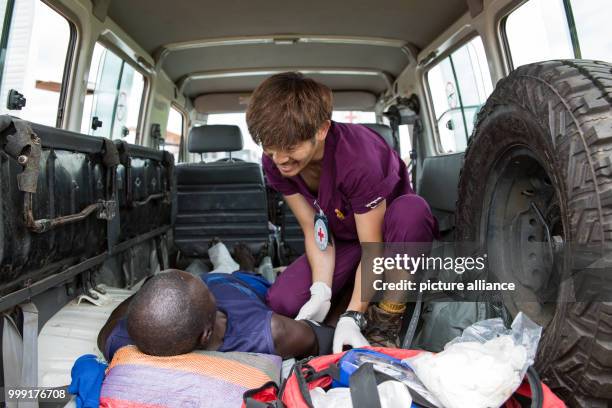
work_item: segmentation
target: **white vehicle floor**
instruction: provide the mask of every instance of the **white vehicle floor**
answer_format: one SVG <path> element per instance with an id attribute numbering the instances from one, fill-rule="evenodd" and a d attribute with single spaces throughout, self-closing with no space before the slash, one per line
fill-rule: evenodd
<path id="1" fill-rule="evenodd" d="M 38 344 L 38 359 L 39 387 L 58 387 L 70 384 L 71 380 L 71 369 L 76 359 L 84 354 L 94 354 L 103 359 L 101 352 L 97 349 L 97 335 L 113 310 L 124 300 L 138 289 L 134 288 L 131 290 L 105 287 L 106 294 L 102 305 L 97 306 L 84 299 L 79 304 L 76 299 L 66 305 L 47 322 L 39 333 Z"/>

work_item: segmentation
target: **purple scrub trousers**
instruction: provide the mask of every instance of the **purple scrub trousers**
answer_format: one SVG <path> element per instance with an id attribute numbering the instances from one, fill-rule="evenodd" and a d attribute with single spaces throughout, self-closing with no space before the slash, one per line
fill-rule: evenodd
<path id="1" fill-rule="evenodd" d="M 431 242 L 437 233 L 437 224 L 425 200 L 416 194 L 407 194 L 396 198 L 386 210 L 383 225 L 383 238 L 385 242 L 411 242 L 420 243 Z M 267 301 L 272 310 L 280 314 L 291 317 L 295 317 L 301 308 L 310 298 L 309 289 L 312 283 L 312 273 L 305 254 L 298 258 L 281 273 L 267 294 Z M 359 241 L 336 241 L 336 260 L 333 278 L 332 296 L 336 295 L 354 276 L 361 257 L 361 249 Z"/>

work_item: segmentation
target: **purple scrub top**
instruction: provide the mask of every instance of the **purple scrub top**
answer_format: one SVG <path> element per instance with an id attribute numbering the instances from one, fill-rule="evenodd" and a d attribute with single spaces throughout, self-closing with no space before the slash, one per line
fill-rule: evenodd
<path id="1" fill-rule="evenodd" d="M 352 241 L 358 239 L 354 215 L 364 213 L 374 208 L 385 198 L 388 207 L 394 199 L 402 195 L 413 193 L 406 166 L 395 150 L 389 147 L 385 140 L 365 125 L 332 122 L 325 143 L 320 184 L 317 198 L 312 194 L 300 176 L 283 177 L 270 157 L 264 154 L 262 160 L 267 182 L 272 188 L 284 195 L 302 194 L 314 209 L 316 199 L 328 219 L 331 231 L 336 239 Z"/>

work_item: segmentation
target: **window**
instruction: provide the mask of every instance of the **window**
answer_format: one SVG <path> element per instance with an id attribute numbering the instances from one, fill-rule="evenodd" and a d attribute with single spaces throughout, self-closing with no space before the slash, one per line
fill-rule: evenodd
<path id="1" fill-rule="evenodd" d="M 4 53 L 0 87 L 0 113 L 13 115 L 34 122 L 56 127 L 60 124 L 63 111 L 60 107 L 62 92 L 65 86 L 64 80 L 68 54 L 74 43 L 74 29 L 67 19 L 40 0 L 1 0 L 0 5 L 2 15 L 7 14 L 4 19 L 9 37 L 1 39 Z M 26 105 L 20 110 L 8 110 L 6 102 L 11 89 L 20 93 L 26 98 Z"/>
<path id="2" fill-rule="evenodd" d="M 563 0 L 530 0 L 507 17 L 505 24 L 505 28 L 508 45 L 514 67 L 538 61 L 559 58 L 573 58 L 572 44 L 563 6 Z"/>
<path id="3" fill-rule="evenodd" d="M 580 53 L 580 58 L 592 59 L 610 62 L 612 62 L 612 27 L 610 24 L 610 9 L 611 5 L 609 0 L 572 0 L 570 3 L 576 29 L 578 46 Z"/>
<path id="4" fill-rule="evenodd" d="M 171 105 L 170 109 L 164 141 L 162 148 L 167 151 L 173 154 L 176 163 L 179 163 L 179 157 L 180 147 L 184 129 L 184 118 L 182 113 Z"/>
<path id="5" fill-rule="evenodd" d="M 480 37 L 476 37 L 439 62 L 427 72 L 426 77 L 432 102 L 440 148 L 442 153 L 459 152 L 465 150 L 468 138 L 473 129 L 477 113 L 492 91 L 492 83 L 483 44 Z"/>
<path id="6" fill-rule="evenodd" d="M 138 127 L 143 96 L 145 88 L 145 77 L 128 63 L 99 43 L 95 44 L 89 75 L 81 128 L 82 133 L 114 139 L 123 139 L 129 143 L 137 143 Z"/>
<path id="7" fill-rule="evenodd" d="M 240 127 L 243 137 L 244 149 L 238 152 L 232 152 L 232 157 L 249 162 L 254 162 L 261 163 L 262 148 L 254 142 L 248 130 L 245 113 L 225 113 L 221 114 L 210 114 L 206 123 L 210 125 L 219 124 L 235 125 Z M 229 157 L 228 152 L 217 152 L 213 153 L 207 153 L 203 154 L 203 159 L 206 161 L 211 161 Z"/>
<path id="8" fill-rule="evenodd" d="M 411 162 L 410 153 L 412 148 L 411 143 L 410 126 L 406 124 L 403 124 L 398 127 L 399 134 L 398 137 L 399 137 L 400 151 L 402 158 L 407 165 Z"/>
<path id="9" fill-rule="evenodd" d="M 253 141 L 248 130 L 245 113 L 225 113 L 221 114 L 212 114 L 208 115 L 207 124 L 211 125 L 216 124 L 238 125 L 243 133 L 244 149 L 238 152 L 232 152 L 232 157 L 246 161 L 260 163 L 263 149 Z M 334 111 L 331 118 L 335 121 L 349 123 L 376 123 L 376 117 L 374 112 L 366 111 Z M 225 152 L 216 152 L 212 153 L 205 153 L 201 156 L 206 161 L 213 161 L 228 157 L 230 156 Z M 194 159 L 199 161 L 199 155 L 195 155 Z"/>
<path id="10" fill-rule="evenodd" d="M 375 112 L 369 111 L 332 111 L 332 120 L 339 122 L 348 123 L 376 123 L 376 117 Z"/>
<path id="11" fill-rule="evenodd" d="M 510 14 L 506 19 L 504 25 L 505 35 L 513 66 L 517 67 L 526 64 L 544 60 L 564 58 L 582 58 L 612 61 L 612 29 L 609 24 L 609 0 L 529 0 Z"/>

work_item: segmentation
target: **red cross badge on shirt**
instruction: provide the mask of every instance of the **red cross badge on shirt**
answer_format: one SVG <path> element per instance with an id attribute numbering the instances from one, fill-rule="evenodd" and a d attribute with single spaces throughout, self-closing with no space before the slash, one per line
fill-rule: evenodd
<path id="1" fill-rule="evenodd" d="M 328 233 L 328 229 L 324 219 L 322 218 L 316 218 L 315 221 L 315 241 L 318 247 L 323 252 L 327 247 L 329 240 Z"/>

